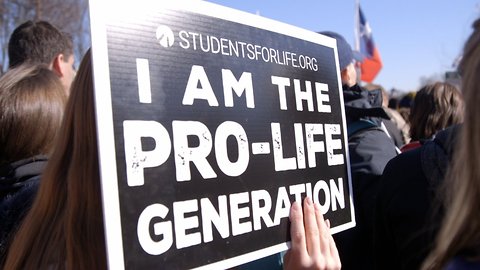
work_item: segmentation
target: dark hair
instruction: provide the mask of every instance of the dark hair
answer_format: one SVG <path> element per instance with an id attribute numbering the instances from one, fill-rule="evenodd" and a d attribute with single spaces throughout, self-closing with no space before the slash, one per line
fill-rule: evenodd
<path id="1" fill-rule="evenodd" d="M 398 106 L 400 108 L 411 108 L 412 104 L 416 94 L 415 92 L 410 92 L 406 94 L 400 99 Z"/>
<path id="2" fill-rule="evenodd" d="M 411 126 L 410 133 L 412 140 L 416 141 L 424 139 L 429 139 L 439 131 L 452 125 L 460 123 L 463 121 L 464 109 L 462 97 L 458 89 L 454 86 L 447 83 L 437 82 L 437 83 L 425 86 L 416 93 L 409 117 L 410 124 Z"/>
<path id="3" fill-rule="evenodd" d="M 390 97 L 388 104 L 388 108 L 394 109 L 397 110 L 399 106 L 399 99 L 394 97 L 392 97 L 391 99 Z"/>
<path id="4" fill-rule="evenodd" d="M 11 35 L 8 46 L 9 66 L 11 68 L 16 66 L 25 62 L 36 63 L 41 63 L 49 65 L 58 54 L 64 54 L 66 59 L 73 54 L 73 46 L 71 36 L 62 32 L 50 23 L 45 21 L 27 21 L 16 28 Z"/>
<path id="5" fill-rule="evenodd" d="M 5 265 L 5 269 L 107 269 L 102 213 L 101 194 L 97 147 L 92 67 L 90 52 L 87 52 L 80 65 L 79 70 L 72 85 L 70 97 L 65 112 L 63 123 L 53 152 L 42 176 L 38 193 L 30 210 L 12 241 Z"/>
<path id="6" fill-rule="evenodd" d="M 35 156 L 41 154 L 49 154 L 61 124 L 64 110 L 67 100 L 67 96 L 63 87 L 58 77 L 44 65 L 40 64 L 34 65 L 24 64 L 8 71 L 0 80 L 0 164 L 4 164 Z"/>

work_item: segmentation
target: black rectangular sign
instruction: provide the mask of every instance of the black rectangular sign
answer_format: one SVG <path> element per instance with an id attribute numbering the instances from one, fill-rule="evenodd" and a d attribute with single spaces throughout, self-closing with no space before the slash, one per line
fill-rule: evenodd
<path id="1" fill-rule="evenodd" d="M 335 41 L 315 33 L 263 18 L 200 1 L 168 3 L 142 0 L 138 1 L 91 1 L 91 19 L 99 146 L 109 266 L 113 269 L 180 269 L 195 268 L 224 269 L 288 249 L 288 219 L 291 202 L 309 196 L 319 203 L 326 218 L 330 220 L 333 233 L 355 226 L 351 194 L 345 120 L 339 75 Z"/>

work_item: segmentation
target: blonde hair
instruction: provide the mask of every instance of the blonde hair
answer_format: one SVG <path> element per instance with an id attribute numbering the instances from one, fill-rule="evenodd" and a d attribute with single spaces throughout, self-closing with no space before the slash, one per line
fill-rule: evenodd
<path id="1" fill-rule="evenodd" d="M 67 97 L 63 87 L 58 77 L 44 65 L 40 64 L 24 64 L 8 71 L 0 80 L 0 165 L 9 163 L 42 154 L 49 154 L 54 142 L 61 124 L 64 110 L 67 101 Z"/>
<path id="2" fill-rule="evenodd" d="M 474 23 L 474 31 L 465 45 L 463 59 L 460 67 L 462 72 L 462 86 L 465 103 L 465 121 L 459 136 L 457 149 L 454 155 L 452 168 L 447 175 L 445 184 L 448 186 L 449 194 L 446 199 L 447 212 L 437 239 L 436 246 L 423 265 L 423 269 L 442 269 L 451 258 L 459 254 L 468 254 L 473 252 L 477 257 L 480 244 L 480 167 L 475 157 L 480 153 L 480 111 L 479 107 L 480 97 L 480 19 Z"/>
<path id="3" fill-rule="evenodd" d="M 82 61 L 79 70 L 73 83 L 70 99 L 67 106 L 63 123 L 55 149 L 50 158 L 41 180 L 39 190 L 32 207 L 14 238 L 6 260 L 5 269 L 103 269 L 107 267 L 104 241 L 98 160 L 95 122 L 91 57 L 89 51 Z"/>

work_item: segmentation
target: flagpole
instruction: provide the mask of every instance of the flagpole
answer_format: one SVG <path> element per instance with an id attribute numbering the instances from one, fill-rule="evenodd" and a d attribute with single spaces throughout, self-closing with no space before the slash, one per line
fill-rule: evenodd
<path id="1" fill-rule="evenodd" d="M 358 52 L 360 51 L 360 35 L 359 31 L 360 25 L 359 19 L 360 21 L 359 14 L 359 0 L 355 0 L 354 19 L 354 31 L 355 39 L 354 46 L 354 50 Z M 361 84 L 361 70 L 359 66 L 356 66 L 355 68 L 357 72 L 357 82 L 360 86 Z"/>
<path id="2" fill-rule="evenodd" d="M 354 27 L 355 41 L 354 48 L 356 51 L 360 51 L 360 45 L 359 20 L 359 12 L 360 4 L 359 0 L 356 0 L 355 2 Z"/>

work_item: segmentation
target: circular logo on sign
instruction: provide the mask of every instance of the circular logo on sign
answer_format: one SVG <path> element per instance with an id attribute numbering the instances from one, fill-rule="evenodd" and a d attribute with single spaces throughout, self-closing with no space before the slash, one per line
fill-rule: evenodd
<path id="1" fill-rule="evenodd" d="M 162 25 L 158 27 L 156 31 L 156 37 L 160 45 L 166 48 L 170 47 L 173 45 L 174 41 L 174 34 L 172 30 L 169 27 Z"/>

